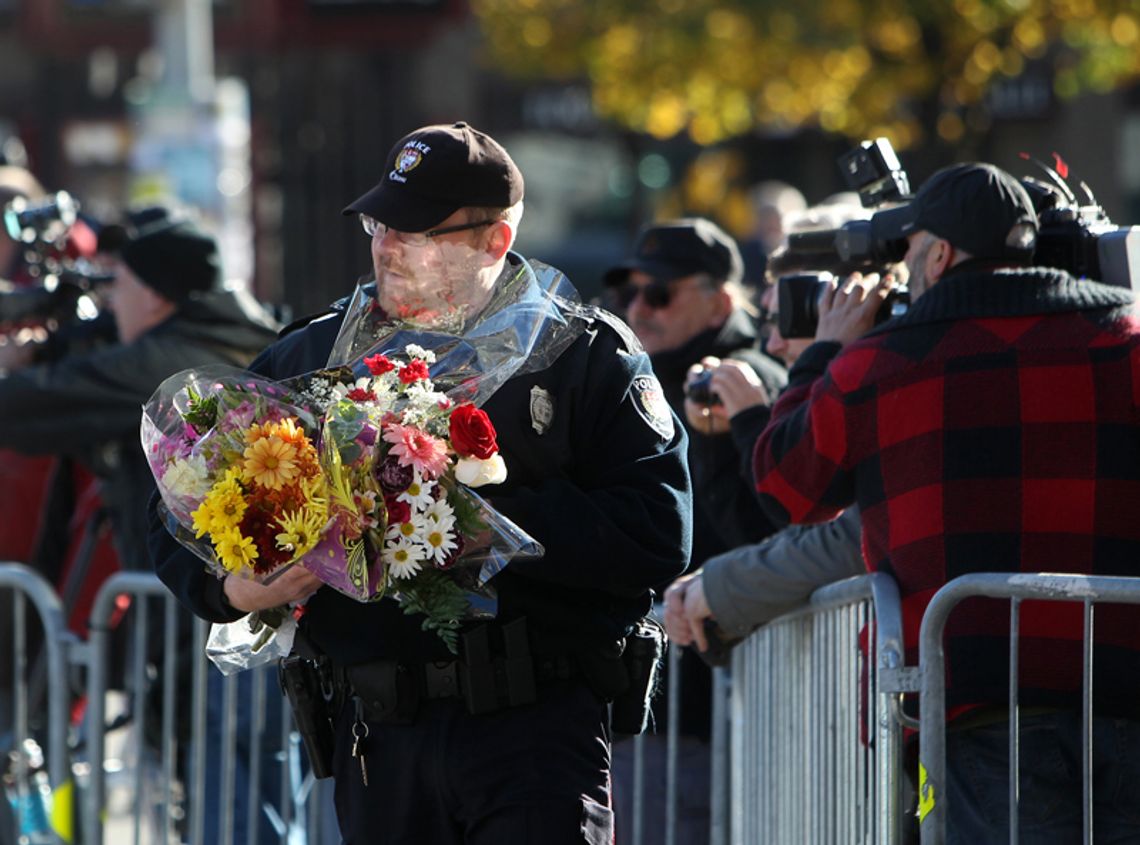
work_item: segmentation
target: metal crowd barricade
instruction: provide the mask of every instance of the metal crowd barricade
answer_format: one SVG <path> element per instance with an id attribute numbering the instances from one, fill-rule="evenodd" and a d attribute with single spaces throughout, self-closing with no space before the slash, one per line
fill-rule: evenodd
<path id="1" fill-rule="evenodd" d="M 919 803 L 922 845 L 940 845 L 944 842 L 947 815 L 955 810 L 945 800 L 946 707 L 945 702 L 945 665 L 942 641 L 948 615 L 960 601 L 973 596 L 1011 600 L 1010 626 L 1009 743 L 1009 842 L 1018 842 L 1018 642 L 1020 603 L 1026 599 L 1063 602 L 1082 602 L 1084 617 L 1082 697 L 1082 777 L 1083 843 L 1091 845 L 1093 830 L 1092 805 L 1092 751 L 1093 603 L 1140 604 L 1140 578 L 1053 574 L 977 573 L 958 577 L 941 588 L 933 597 L 925 612 L 920 631 L 920 671 L 921 682 L 919 752 L 920 772 Z"/>
<path id="2" fill-rule="evenodd" d="M 19 751 L 24 740 L 37 739 L 45 746 L 45 762 L 49 783 L 59 796 L 69 796 L 71 780 L 67 748 L 69 693 L 67 678 L 67 649 L 73 638 L 68 631 L 61 602 L 50 584 L 36 572 L 21 563 L 0 562 L 0 593 L 11 600 L 11 616 L 0 623 L 7 626 L 12 645 L 0 659 L 8 662 L 0 691 L 0 709 L 3 713 L 4 750 L 14 753 L 3 762 L 13 778 L 5 784 L 6 795 L 0 797 L 7 807 L 12 805 L 12 825 L 18 830 L 26 829 L 24 817 L 41 797 L 33 794 L 37 788 L 27 770 L 27 760 Z M 42 648 L 30 659 L 28 601 L 33 605 L 40 623 L 38 630 L 42 632 Z"/>
<path id="3" fill-rule="evenodd" d="M 883 574 L 870 574 L 841 581 L 816 590 L 807 605 L 764 626 L 735 648 L 732 669 L 731 833 L 734 844 L 786 843 L 891 845 L 902 840 L 901 732 L 897 714 L 904 677 L 900 598 L 894 580 Z"/>
<path id="4" fill-rule="evenodd" d="M 205 647 L 209 625 L 199 619 L 179 626 L 180 609 L 174 598 L 152 573 L 122 572 L 104 582 L 93 604 L 90 640 L 84 655 L 88 669 L 84 748 L 91 765 L 82 808 L 84 842 L 185 842 L 202 845 L 208 815 L 217 814 L 217 837 L 210 845 L 265 842 L 264 813 L 274 834 L 270 842 L 293 845 L 335 840 L 330 828 L 331 803 L 321 799 L 327 792 L 302 770 L 302 755 L 287 703 L 277 690 L 275 662 L 223 679 L 207 661 Z M 132 730 L 119 752 L 127 758 L 126 775 L 108 770 L 108 693 L 114 685 L 109 667 L 121 664 Z M 119 817 L 113 833 L 107 810 L 110 801 L 109 778 L 129 796 L 124 803 L 134 810 Z M 160 701 L 157 738 L 147 738 L 144 697 L 148 692 Z M 190 661 L 190 684 L 178 670 L 179 656 Z M 234 805 L 244 793 L 245 817 L 238 818 Z M 178 641 L 188 624 L 193 642 Z M 266 765 L 279 770 L 266 777 Z M 244 784 L 238 785 L 237 772 L 244 773 Z M 239 841 L 234 829 L 247 832 Z"/>

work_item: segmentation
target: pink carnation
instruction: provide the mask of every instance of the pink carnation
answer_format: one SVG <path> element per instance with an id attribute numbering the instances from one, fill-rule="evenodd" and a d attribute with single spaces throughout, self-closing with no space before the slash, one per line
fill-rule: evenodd
<path id="1" fill-rule="evenodd" d="M 385 427 L 382 439 L 393 445 L 390 451 L 403 465 L 413 467 L 424 478 L 437 478 L 445 471 L 448 465 L 447 445 L 444 441 L 413 427 L 396 424 L 392 424 Z"/>

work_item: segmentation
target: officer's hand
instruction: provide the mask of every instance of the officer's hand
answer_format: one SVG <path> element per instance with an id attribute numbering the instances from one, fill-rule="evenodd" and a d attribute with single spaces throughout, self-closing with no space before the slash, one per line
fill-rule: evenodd
<path id="1" fill-rule="evenodd" d="M 854 273 L 837 286 L 825 292 L 819 300 L 819 319 L 815 340 L 837 342 L 844 346 L 859 338 L 874 326 L 876 315 L 894 284 L 890 277 L 879 278 L 876 273 L 865 277 L 858 273 Z"/>
<path id="2" fill-rule="evenodd" d="M 248 613 L 282 606 L 293 603 L 302 604 L 321 587 L 323 582 L 302 565 L 293 565 L 267 585 L 232 575 L 227 576 L 223 583 L 223 589 L 227 600 L 233 608 Z"/>
<path id="3" fill-rule="evenodd" d="M 698 649 L 703 652 L 708 650 L 708 643 L 704 628 L 704 619 L 714 618 L 704 594 L 700 571 L 692 575 L 684 576 L 676 581 L 665 591 L 665 627 L 669 638 L 679 645 L 683 646 L 695 643 Z"/>

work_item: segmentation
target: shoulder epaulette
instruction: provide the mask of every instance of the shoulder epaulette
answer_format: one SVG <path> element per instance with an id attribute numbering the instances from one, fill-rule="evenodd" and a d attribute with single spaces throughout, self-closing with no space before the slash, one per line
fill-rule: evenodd
<path id="1" fill-rule="evenodd" d="M 643 352 L 643 347 L 633 330 L 620 318 L 614 314 L 596 305 L 581 305 L 578 310 L 582 318 L 589 322 L 600 322 L 611 328 L 619 337 L 628 353 L 635 354 Z"/>

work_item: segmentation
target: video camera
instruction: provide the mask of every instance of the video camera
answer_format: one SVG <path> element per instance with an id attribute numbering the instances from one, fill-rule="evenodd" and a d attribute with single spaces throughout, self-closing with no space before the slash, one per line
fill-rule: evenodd
<path id="1" fill-rule="evenodd" d="M 1032 264 L 1065 270 L 1077 278 L 1093 279 L 1117 286 L 1135 287 L 1140 278 L 1140 226 L 1115 227 L 1085 184 L 1080 183 L 1088 201 L 1083 205 L 1056 170 L 1034 159 L 1047 174 L 1049 181 L 1028 177 L 1021 179 L 1038 215 L 1039 227 Z M 906 255 L 907 241 L 885 236 L 877 214 L 866 220 L 849 221 L 840 228 L 789 234 L 786 250 L 774 257 L 770 267 L 777 275 L 781 335 L 789 338 L 814 336 L 818 319 L 818 298 L 832 281 L 854 272 L 882 273 Z M 838 164 L 849 189 L 856 190 L 865 209 L 910 199 L 909 180 L 887 138 L 864 142 L 839 158 Z M 891 294 L 877 316 L 876 323 L 905 312 L 910 299 L 903 288 Z M 1060 170 L 1068 172 L 1059 158 Z"/>
<path id="2" fill-rule="evenodd" d="M 868 219 L 849 221 L 838 228 L 789 234 L 787 248 L 772 260 L 771 269 L 778 273 L 779 331 L 786 338 L 813 337 L 818 323 L 818 303 L 821 295 L 835 280 L 854 272 L 882 274 L 905 256 L 907 241 L 885 238 L 873 215 Z M 906 199 L 910 193 L 909 180 L 888 140 L 881 138 L 864 142 L 837 160 L 848 189 L 857 191 L 863 208 L 872 208 Z M 876 324 L 905 312 L 909 304 L 909 295 L 904 287 L 891 291 L 876 316 Z"/>
<path id="3" fill-rule="evenodd" d="M 79 217 L 79 203 L 64 190 L 36 203 L 29 202 L 25 197 L 13 198 L 3 210 L 4 226 L 8 236 L 23 247 L 23 273 L 28 281 L 20 283 L 0 278 L 0 324 L 17 324 L 31 321 L 61 324 L 77 319 L 90 321 L 99 313 L 92 295 L 94 288 L 114 278 L 85 258 L 68 255 L 68 236 Z"/>

